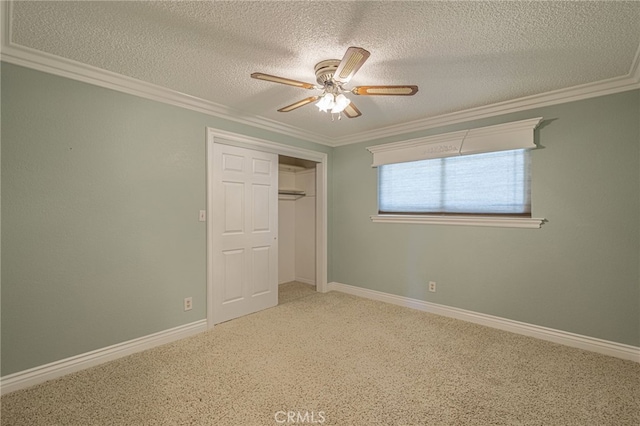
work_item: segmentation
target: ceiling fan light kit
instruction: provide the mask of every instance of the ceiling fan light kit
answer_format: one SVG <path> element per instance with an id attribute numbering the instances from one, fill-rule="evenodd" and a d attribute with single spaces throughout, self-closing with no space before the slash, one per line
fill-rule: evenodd
<path id="1" fill-rule="evenodd" d="M 417 85 L 381 86 L 358 86 L 351 89 L 346 89 L 342 86 L 347 84 L 368 58 L 371 54 L 366 50 L 359 47 L 349 47 L 342 60 L 332 59 L 322 61 L 316 64 L 314 69 L 318 85 L 262 73 L 254 73 L 250 76 L 256 79 L 283 84 L 306 89 L 321 90 L 321 95 L 312 96 L 277 110 L 281 112 L 289 112 L 310 103 L 316 102 L 319 111 L 331 113 L 333 122 L 335 113 L 340 121 L 342 113 L 349 118 L 355 118 L 363 115 L 354 104 L 345 94 L 349 93 L 357 95 L 379 96 L 411 96 L 418 92 Z"/>

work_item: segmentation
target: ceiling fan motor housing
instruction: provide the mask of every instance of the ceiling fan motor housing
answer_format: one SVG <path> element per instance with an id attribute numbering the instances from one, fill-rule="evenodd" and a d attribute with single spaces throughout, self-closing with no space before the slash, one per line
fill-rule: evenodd
<path id="1" fill-rule="evenodd" d="M 334 74 L 340 63 L 340 60 L 335 59 L 331 59 L 322 61 L 316 64 L 314 68 L 317 80 L 320 85 L 324 86 L 328 83 L 332 82 Z"/>

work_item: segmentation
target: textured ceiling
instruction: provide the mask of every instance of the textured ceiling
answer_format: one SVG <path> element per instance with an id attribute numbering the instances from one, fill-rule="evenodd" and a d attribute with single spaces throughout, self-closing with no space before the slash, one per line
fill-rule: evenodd
<path id="1" fill-rule="evenodd" d="M 630 74 L 640 43 L 640 2 L 383 2 L 367 1 L 257 2 L 233 1 L 93 2 L 18 1 L 12 4 L 11 42 L 138 79 L 219 104 L 248 117 L 261 117 L 291 126 L 331 140 L 426 118 Z M 351 97 L 363 114 L 360 118 L 331 122 L 330 116 L 309 105 L 285 114 L 276 110 L 310 95 L 310 91 L 249 78 L 254 71 L 315 83 L 313 66 L 323 59 L 341 58 L 348 46 L 361 46 L 372 54 L 349 85 L 416 84 L 421 89 L 414 97 Z"/>

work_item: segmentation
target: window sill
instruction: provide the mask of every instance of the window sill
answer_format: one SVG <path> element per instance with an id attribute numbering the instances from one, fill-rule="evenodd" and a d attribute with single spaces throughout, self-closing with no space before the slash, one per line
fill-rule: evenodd
<path id="1" fill-rule="evenodd" d="M 421 224 L 450 225 L 494 227 L 525 228 L 540 228 L 546 219 L 536 218 L 495 217 L 471 216 L 440 216 L 418 215 L 372 215 L 371 220 L 376 223 L 398 223 Z"/>

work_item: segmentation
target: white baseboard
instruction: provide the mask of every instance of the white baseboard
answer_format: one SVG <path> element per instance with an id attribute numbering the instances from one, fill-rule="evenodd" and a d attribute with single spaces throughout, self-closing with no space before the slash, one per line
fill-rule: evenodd
<path id="1" fill-rule="evenodd" d="M 0 378 L 0 394 L 4 394 L 38 384 L 74 372 L 78 371 L 135 353 L 184 338 L 207 330 L 207 320 L 202 320 L 156 333 L 75 356 L 5 376 Z"/>
<path id="2" fill-rule="evenodd" d="M 410 298 L 334 282 L 327 284 L 328 291 L 337 291 L 361 297 L 380 301 L 466 321 L 561 344 L 636 362 L 640 362 L 640 348 L 632 346 L 511 320 L 498 317 Z M 5 376 L 0 378 L 0 394 L 4 394 L 31 386 L 132 354 L 181 339 L 207 330 L 207 320 L 199 321 L 128 341 Z"/>
<path id="3" fill-rule="evenodd" d="M 475 312 L 396 295 L 334 282 L 328 284 L 328 291 L 333 290 L 365 298 L 376 300 L 470 322 L 548 341 L 568 346 L 582 349 L 632 361 L 640 362 L 640 348 L 633 346 L 562 331 Z"/>

